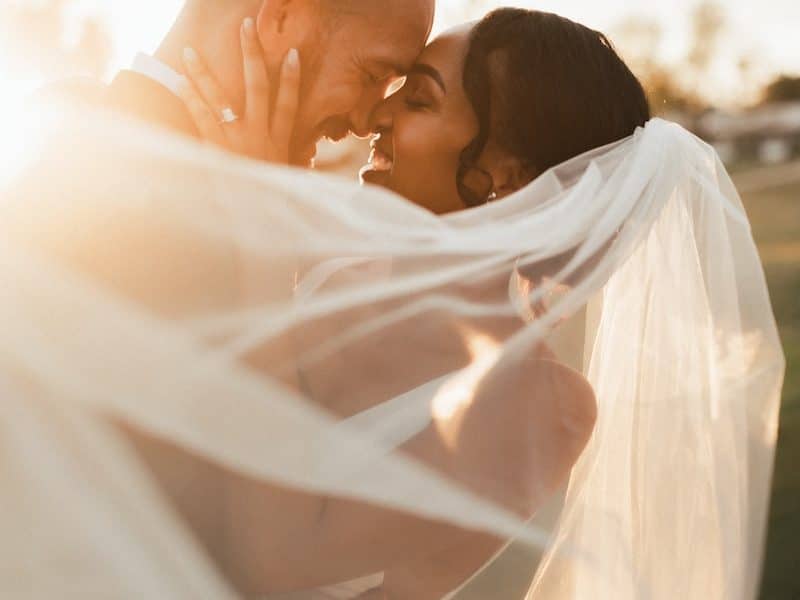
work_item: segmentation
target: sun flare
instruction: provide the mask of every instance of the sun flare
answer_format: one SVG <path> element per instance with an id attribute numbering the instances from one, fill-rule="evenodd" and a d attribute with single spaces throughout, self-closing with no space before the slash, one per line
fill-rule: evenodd
<path id="1" fill-rule="evenodd" d="M 0 114 L 5 116 L 2 136 L 0 136 L 0 186 L 5 184 L 14 177 L 30 158 L 34 146 L 35 130 L 38 118 L 28 105 L 30 92 L 39 84 L 30 83 L 22 85 L 7 78 L 0 72 Z"/>
<path id="2" fill-rule="evenodd" d="M 472 331 L 465 331 L 464 336 L 464 342 L 469 352 L 471 359 L 470 365 L 445 383 L 440 389 L 431 403 L 434 422 L 442 435 L 448 443 L 455 442 L 449 433 L 458 428 L 451 427 L 452 420 L 473 402 L 476 391 L 486 375 L 495 365 L 501 353 L 501 346 L 497 341 L 488 336 Z"/>

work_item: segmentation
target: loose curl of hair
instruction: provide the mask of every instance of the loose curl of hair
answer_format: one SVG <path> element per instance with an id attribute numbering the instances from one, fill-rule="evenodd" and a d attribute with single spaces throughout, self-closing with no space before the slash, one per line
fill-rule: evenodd
<path id="1" fill-rule="evenodd" d="M 555 14 L 514 8 L 505 8 L 491 12 L 472 30 L 463 75 L 463 88 L 478 118 L 479 133 L 462 152 L 457 177 L 458 192 L 466 205 L 472 207 L 484 204 L 490 199 L 494 184 L 490 175 L 476 166 L 490 140 L 517 159 L 533 173 L 540 174 L 557 165 L 586 152 L 632 135 L 637 127 L 644 126 L 651 117 L 648 101 L 642 85 L 619 56 L 605 35 Z"/>

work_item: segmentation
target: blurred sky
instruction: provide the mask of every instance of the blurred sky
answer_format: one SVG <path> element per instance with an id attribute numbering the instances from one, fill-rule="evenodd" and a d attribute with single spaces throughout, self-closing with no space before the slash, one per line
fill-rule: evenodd
<path id="1" fill-rule="evenodd" d="M 722 40 L 711 78 L 704 80 L 705 88 L 701 90 L 711 101 L 721 106 L 736 106 L 746 104 L 757 98 L 760 87 L 780 73 L 800 76 L 800 0 L 717 0 L 727 13 L 728 33 Z M 699 0 L 676 0 L 646 1 L 635 7 L 630 0 L 506 0 L 438 0 L 436 32 L 471 18 L 477 18 L 491 8 L 504 5 L 514 5 L 556 12 L 592 27 L 610 33 L 613 42 L 615 26 L 632 17 L 655 20 L 664 31 L 657 58 L 673 68 L 673 75 L 681 76 L 680 60 L 686 55 L 690 36 L 690 15 Z M 118 69 L 129 66 L 137 51 L 153 52 L 179 10 L 184 0 L 77 0 L 75 11 L 99 15 L 110 31 L 114 52 L 109 76 Z M 42 82 L 32 77 L 29 81 L 9 80 L 0 58 L 0 111 L 6 113 Z M 746 82 L 738 65 L 742 56 L 746 56 L 754 66 Z"/>
<path id="2" fill-rule="evenodd" d="M 729 41 L 729 52 L 746 52 L 762 59 L 769 71 L 800 74 L 800 0 L 721 0 L 721 4 L 728 13 L 734 34 Z M 697 0 L 667 0 L 643 2 L 637 7 L 629 0 L 542 0 L 522 2 L 489 0 L 478 4 L 487 7 L 513 5 L 555 12 L 606 32 L 628 16 L 635 15 L 658 19 L 666 32 L 662 53 L 668 59 L 679 57 L 685 51 L 691 10 Z M 152 50 L 171 23 L 181 4 L 181 0 L 138 0 L 134 2 L 123 2 L 119 0 L 83 0 L 83 5 L 101 9 L 107 16 L 117 43 L 116 66 L 123 65 L 139 50 Z M 470 2 L 463 0 L 439 0 L 437 29 L 459 22 L 465 18 Z"/>
<path id="3" fill-rule="evenodd" d="M 727 13 L 728 26 L 709 76 L 701 82 L 706 98 L 719 106 L 735 108 L 757 100 L 760 88 L 781 73 L 800 76 L 800 0 L 716 0 Z M 477 18 L 494 6 L 513 5 L 555 12 L 610 34 L 613 42 L 615 26 L 632 17 L 656 20 L 664 34 L 656 58 L 672 70 L 673 77 L 680 78 L 683 71 L 680 63 L 688 50 L 692 10 L 700 0 L 644 0 L 637 6 L 630 0 L 468 0 L 438 0 L 436 32 L 469 19 Z M 113 44 L 113 57 L 108 76 L 129 65 L 137 51 L 152 52 L 171 25 L 184 0 L 77 0 L 73 6 L 78 16 L 89 14 L 98 15 L 109 31 Z M 0 113 L 7 116 L 21 113 L 29 94 L 44 83 L 35 72 L 11 75 L 0 55 Z M 19 152 L 13 144 L 6 144 L 6 153 L 0 151 L 0 175 L 5 164 Z M 11 134 L 19 126 L 15 118 L 4 120 L 4 140 L 19 138 Z M 747 78 L 738 65 L 744 55 L 756 68 Z M 31 2 L 35 0 L 0 0 L 0 8 L 4 2 Z"/>

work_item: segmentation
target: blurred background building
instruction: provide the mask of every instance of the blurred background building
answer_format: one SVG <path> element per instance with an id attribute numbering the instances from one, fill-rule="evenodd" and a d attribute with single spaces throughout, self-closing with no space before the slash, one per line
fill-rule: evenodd
<path id="1" fill-rule="evenodd" d="M 763 600 L 800 600 L 800 0 L 681 0 L 635 4 L 626 0 L 539 0 L 524 2 L 504 2 L 496 0 L 439 0 L 436 32 L 466 20 L 478 18 L 493 7 L 510 4 L 555 12 L 606 32 L 646 86 L 655 114 L 679 122 L 713 144 L 733 174 L 747 208 L 766 271 L 788 361 L 788 366 L 763 593 Z M 0 166 L 14 154 L 14 114 L 36 88 L 48 81 L 82 74 L 107 81 L 118 69 L 128 66 L 137 51 L 153 51 L 182 5 L 179 0 L 0 0 L 0 113 L 4 116 L 0 141 Z M 366 162 L 367 152 L 363 142 L 352 140 L 320 148 L 320 166 L 354 177 L 358 166 Z"/>

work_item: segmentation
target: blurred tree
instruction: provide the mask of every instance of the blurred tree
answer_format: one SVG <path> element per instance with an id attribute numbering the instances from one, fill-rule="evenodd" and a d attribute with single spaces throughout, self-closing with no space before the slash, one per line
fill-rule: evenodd
<path id="1" fill-rule="evenodd" d="M 632 70 L 642 82 L 647 92 L 653 113 L 658 115 L 671 112 L 690 112 L 693 108 L 693 102 L 690 96 L 686 94 L 673 76 L 670 68 L 662 63 L 660 57 L 663 38 L 663 29 L 658 22 L 639 17 L 628 17 L 612 30 L 611 37 L 614 44 Z"/>
<path id="2" fill-rule="evenodd" d="M 29 78 L 59 78 L 75 75 L 102 76 L 108 68 L 112 50 L 111 39 L 104 25 L 98 20 L 88 15 L 80 15 L 76 9 L 80 4 L 79 0 L 0 0 L 0 58 L 6 71 Z"/>
<path id="3" fill-rule="evenodd" d="M 721 5 L 715 0 L 701 0 L 695 7 L 691 15 L 691 33 L 689 49 L 685 61 L 686 70 L 684 88 L 691 103 L 698 111 L 708 106 L 707 95 L 714 89 L 713 74 L 716 61 L 720 54 L 720 43 L 727 32 L 728 24 L 725 11 Z"/>
<path id="4" fill-rule="evenodd" d="M 691 13 L 688 46 L 686 54 L 670 63 L 665 63 L 661 57 L 661 43 L 663 32 L 657 22 L 635 17 L 623 21 L 612 31 L 612 37 L 628 63 L 647 88 L 654 113 L 681 112 L 691 119 L 700 115 L 716 103 L 746 105 L 756 100 L 763 79 L 763 75 L 757 51 L 751 48 L 732 53 L 725 41 L 732 34 L 724 7 L 715 0 L 700 0 Z M 729 81 L 719 78 L 728 73 Z M 736 79 L 733 85 L 730 80 L 731 73 Z"/>
<path id="5" fill-rule="evenodd" d="M 691 29 L 692 33 L 691 44 L 687 58 L 687 63 L 695 70 L 695 74 L 699 77 L 705 76 L 713 64 L 718 53 L 719 43 L 727 26 L 727 21 L 724 10 L 715 0 L 702 0 L 693 11 L 691 19 Z"/>
<path id="6" fill-rule="evenodd" d="M 650 67 L 658 62 L 658 57 L 663 39 L 663 31 L 661 26 L 657 21 L 637 16 L 632 16 L 625 19 L 614 28 L 612 32 L 616 42 L 625 55 L 627 60 L 634 66 L 643 67 Z"/>
<path id="7" fill-rule="evenodd" d="M 436 31 L 441 31 L 461 23 L 481 18 L 494 3 L 489 0 L 459 0 L 441 1 L 437 1 L 436 14 L 436 18 L 437 24 Z"/>
<path id="8" fill-rule="evenodd" d="M 779 77 L 765 88 L 763 99 L 764 103 L 800 101 L 800 77 L 793 77 L 784 75 Z"/>

